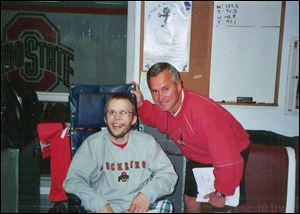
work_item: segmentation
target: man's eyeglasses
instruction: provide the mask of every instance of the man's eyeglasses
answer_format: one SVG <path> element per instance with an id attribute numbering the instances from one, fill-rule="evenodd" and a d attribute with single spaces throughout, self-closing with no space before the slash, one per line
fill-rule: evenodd
<path id="1" fill-rule="evenodd" d="M 117 115 L 118 112 L 120 114 L 118 115 L 125 116 L 126 116 L 133 113 L 134 112 L 122 110 L 118 111 L 112 110 L 108 110 L 106 113 L 108 116 L 113 117 Z"/>

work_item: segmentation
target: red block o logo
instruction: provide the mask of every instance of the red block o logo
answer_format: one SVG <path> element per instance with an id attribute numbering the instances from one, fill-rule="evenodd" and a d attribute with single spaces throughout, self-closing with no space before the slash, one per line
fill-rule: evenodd
<path id="1" fill-rule="evenodd" d="M 58 41 L 58 32 L 56 29 L 44 15 L 18 14 L 7 25 L 4 29 L 5 34 L 4 37 L 5 42 L 17 41 L 13 47 L 14 58 L 22 58 L 33 63 L 27 63 L 27 66 L 22 67 L 22 69 L 14 69 L 9 71 L 8 76 L 8 80 L 16 80 L 30 86 L 34 90 L 47 91 L 56 87 L 59 81 L 57 75 L 45 67 L 45 62 L 49 56 L 49 51 L 46 47 L 50 43 L 57 45 Z M 55 46 L 52 45 L 52 52 L 55 51 Z"/>

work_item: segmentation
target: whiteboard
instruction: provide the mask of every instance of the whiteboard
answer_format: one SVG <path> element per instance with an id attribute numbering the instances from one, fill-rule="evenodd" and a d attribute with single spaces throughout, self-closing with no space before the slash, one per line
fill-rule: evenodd
<path id="1" fill-rule="evenodd" d="M 214 8 L 212 45 L 210 88 L 209 96 L 216 101 L 236 102 L 237 97 L 252 97 L 254 102 L 261 103 L 274 103 L 276 81 L 277 57 L 278 57 L 281 13 L 281 1 L 277 2 L 265 2 L 215 1 Z"/>

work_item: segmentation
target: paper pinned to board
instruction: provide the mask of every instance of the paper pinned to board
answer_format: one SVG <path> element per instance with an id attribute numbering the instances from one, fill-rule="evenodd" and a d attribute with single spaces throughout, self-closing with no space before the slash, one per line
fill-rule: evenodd
<path id="1" fill-rule="evenodd" d="M 213 172 L 214 167 L 206 167 L 202 168 L 194 168 L 193 171 L 194 176 L 196 180 L 197 185 L 198 193 L 196 201 L 199 202 L 208 202 L 208 199 L 204 199 L 203 197 L 208 194 L 215 191 L 214 184 L 214 180 L 215 180 Z M 239 205 L 240 189 L 239 185 L 235 190 L 235 193 L 231 196 L 226 196 L 225 206 L 226 205 L 236 207 Z"/>

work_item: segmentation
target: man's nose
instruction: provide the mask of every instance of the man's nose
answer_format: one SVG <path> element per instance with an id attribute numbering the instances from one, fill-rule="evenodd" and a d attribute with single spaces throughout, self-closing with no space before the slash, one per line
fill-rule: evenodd
<path id="1" fill-rule="evenodd" d="M 121 117 L 121 116 L 120 112 L 116 111 L 114 115 L 115 120 L 116 119 L 120 119 Z"/>
<path id="2" fill-rule="evenodd" d="M 163 97 L 163 95 L 161 91 L 159 91 L 157 95 L 158 100 L 161 101 Z"/>

